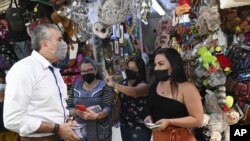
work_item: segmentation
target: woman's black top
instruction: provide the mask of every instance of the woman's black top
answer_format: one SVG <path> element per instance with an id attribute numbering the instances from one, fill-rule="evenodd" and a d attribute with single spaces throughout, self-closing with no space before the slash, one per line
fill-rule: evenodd
<path id="1" fill-rule="evenodd" d="M 147 106 L 149 114 L 151 115 L 154 121 L 155 122 L 161 119 L 165 119 L 178 118 L 185 117 L 189 115 L 186 107 L 185 104 L 178 101 L 177 100 L 161 96 L 156 92 L 157 84 L 159 83 L 154 83 L 150 88 L 150 94 L 149 92 L 148 102 Z"/>

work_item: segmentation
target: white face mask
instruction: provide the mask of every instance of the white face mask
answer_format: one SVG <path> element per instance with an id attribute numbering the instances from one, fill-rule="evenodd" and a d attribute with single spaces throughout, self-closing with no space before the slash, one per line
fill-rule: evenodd
<path id="1" fill-rule="evenodd" d="M 5 90 L 6 84 L 0 84 L 0 92 L 4 92 Z"/>
<path id="2" fill-rule="evenodd" d="M 48 50 L 51 52 L 56 56 L 60 59 L 58 60 L 62 60 L 65 59 L 65 58 L 67 54 L 67 43 L 64 41 L 63 41 L 59 42 L 59 44 L 57 46 L 57 51 L 55 52 L 51 50 Z"/>

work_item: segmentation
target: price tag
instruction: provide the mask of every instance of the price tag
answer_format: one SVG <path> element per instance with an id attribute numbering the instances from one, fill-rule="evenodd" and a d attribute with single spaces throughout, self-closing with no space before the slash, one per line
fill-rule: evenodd
<path id="1" fill-rule="evenodd" d="M 179 15 L 186 13 L 190 11 L 190 6 L 187 4 L 186 4 L 176 7 L 176 14 Z"/>

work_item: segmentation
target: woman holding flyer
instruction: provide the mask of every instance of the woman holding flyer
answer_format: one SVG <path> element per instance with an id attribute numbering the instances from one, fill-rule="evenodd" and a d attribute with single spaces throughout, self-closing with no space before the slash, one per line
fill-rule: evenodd
<path id="1" fill-rule="evenodd" d="M 174 141 L 178 140 L 183 141 L 196 141 L 195 137 L 189 129 L 196 127 L 201 127 L 203 123 L 203 108 L 200 94 L 195 85 L 187 80 L 183 66 L 183 62 L 181 56 L 175 49 L 171 48 L 166 48 L 162 49 L 159 49 L 156 53 L 154 61 L 155 66 L 154 70 L 157 80 L 151 85 L 149 93 L 147 108 L 147 116 L 144 121 L 148 123 L 147 126 L 152 129 L 153 141 Z"/>
<path id="2" fill-rule="evenodd" d="M 74 85 L 72 93 L 69 97 L 68 103 L 68 107 L 71 116 L 74 116 L 76 121 L 80 124 L 80 130 L 81 134 L 80 135 L 81 141 L 111 141 L 111 131 L 112 126 L 111 119 L 111 115 L 113 95 L 113 90 L 99 77 L 96 63 L 93 59 L 89 57 L 84 57 L 80 64 L 82 79 L 77 81 Z"/>

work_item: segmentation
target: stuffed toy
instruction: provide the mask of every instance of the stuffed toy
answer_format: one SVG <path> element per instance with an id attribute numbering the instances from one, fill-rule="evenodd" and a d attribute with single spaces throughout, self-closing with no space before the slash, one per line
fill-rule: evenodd
<path id="1" fill-rule="evenodd" d="M 198 54 L 199 48 L 203 47 L 207 47 L 208 49 L 208 45 L 212 44 L 213 40 L 214 41 L 212 33 L 211 35 L 208 35 L 208 36 L 203 42 L 199 43 L 193 47 L 192 54 L 193 56 L 197 56 Z"/>
<path id="2" fill-rule="evenodd" d="M 169 48 L 170 35 L 166 32 L 162 32 L 160 35 L 160 47 L 163 48 Z"/>
<path id="3" fill-rule="evenodd" d="M 204 82 L 205 87 L 207 84 L 211 87 L 215 87 L 223 85 L 225 85 L 226 81 L 226 77 L 225 73 L 221 70 L 217 70 L 217 71 L 209 75 L 208 79 L 205 81 Z"/>
<path id="4" fill-rule="evenodd" d="M 214 113 L 209 115 L 205 114 L 204 115 L 204 122 L 203 126 L 204 130 L 203 133 L 205 136 L 207 141 L 221 141 L 222 137 L 221 133 L 228 134 L 229 134 L 229 128 L 225 120 L 223 120 L 223 115 L 220 113 Z M 230 140 L 226 140 L 224 141 L 228 141 Z"/>
<path id="5" fill-rule="evenodd" d="M 220 15 L 218 11 L 218 7 L 216 6 L 210 7 L 206 6 L 202 6 L 199 11 L 199 15 L 198 19 L 196 23 L 196 27 L 197 26 L 199 31 L 201 34 L 205 34 L 209 32 L 210 31 L 215 31 L 220 28 L 221 21 L 220 20 Z"/>
<path id="6" fill-rule="evenodd" d="M 238 123 L 238 122 L 240 119 L 240 115 L 237 111 L 232 108 L 231 107 L 228 111 L 224 111 L 223 114 L 224 119 L 227 123 L 229 125 L 233 125 L 237 123 Z"/>
<path id="7" fill-rule="evenodd" d="M 207 113 L 220 113 L 224 111 L 229 111 L 230 108 L 232 108 L 234 102 L 234 98 L 231 96 L 230 95 L 226 96 L 226 90 L 225 86 L 220 86 L 216 88 L 218 89 L 213 91 L 212 91 L 208 89 L 206 90 L 205 101 L 205 109 Z"/>
<path id="8" fill-rule="evenodd" d="M 195 77 L 196 75 L 196 79 L 195 83 L 198 87 L 202 87 L 203 84 L 202 83 L 203 79 L 207 79 L 209 75 L 209 73 L 201 64 L 197 64 L 199 65 L 195 67 L 194 72 Z"/>
<path id="9" fill-rule="evenodd" d="M 221 141 L 223 136 L 222 135 L 223 133 L 224 137 L 223 141 L 230 141 L 230 134 L 229 125 L 231 125 L 235 124 L 239 121 L 240 117 L 238 111 L 237 113 L 234 109 L 230 109 L 229 111 L 221 113 L 213 113 L 209 115 L 205 114 L 204 115 L 204 120 L 203 124 L 204 130 L 203 134 L 207 137 L 209 141 Z"/>
<path id="10" fill-rule="evenodd" d="M 194 70 L 194 74 L 196 77 L 197 78 L 201 78 L 205 77 L 205 78 L 209 76 L 209 74 L 207 70 L 200 64 L 198 64 L 198 65 Z"/>
<path id="11" fill-rule="evenodd" d="M 216 56 L 217 60 L 219 63 L 222 70 L 227 74 L 229 74 L 231 71 L 232 61 L 231 63 L 230 59 L 223 54 L 222 50 L 223 49 L 219 46 L 215 48 Z"/>
<path id="12" fill-rule="evenodd" d="M 215 113 L 222 113 L 223 111 L 221 107 L 219 106 L 218 102 L 218 98 L 216 94 L 214 94 L 216 93 L 208 89 L 206 90 L 205 101 L 204 106 L 206 113 L 210 114 Z"/>
<path id="13" fill-rule="evenodd" d="M 202 63 L 203 67 L 211 73 L 215 72 L 217 69 L 217 58 L 210 53 L 206 47 L 201 47 L 200 49 L 199 47 L 198 54 L 200 56 L 199 61 Z"/>
<path id="14" fill-rule="evenodd" d="M 94 22 L 93 29 L 94 34 L 103 39 L 108 37 L 109 36 L 111 31 L 110 27 L 107 26 L 100 22 L 96 22 L 95 24 Z"/>
<path id="15" fill-rule="evenodd" d="M 221 86 L 217 87 L 217 89 L 216 93 L 218 100 L 217 101 L 220 106 L 220 107 L 224 107 L 224 106 L 226 103 L 226 90 L 225 86 Z"/>

